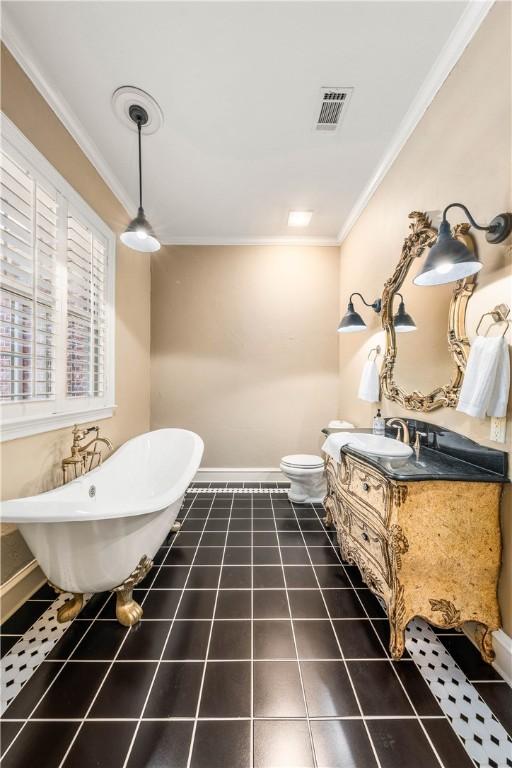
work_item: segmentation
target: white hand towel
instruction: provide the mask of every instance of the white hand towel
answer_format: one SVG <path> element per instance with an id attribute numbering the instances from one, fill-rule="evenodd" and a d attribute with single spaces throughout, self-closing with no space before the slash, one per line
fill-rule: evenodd
<path id="1" fill-rule="evenodd" d="M 476 418 L 483 418 L 487 415 L 500 418 L 506 415 L 510 383 L 510 364 L 507 340 L 503 337 L 491 337 L 477 336 L 472 344 L 457 407 L 458 411 L 464 412 Z"/>
<path id="2" fill-rule="evenodd" d="M 340 453 L 341 447 L 347 444 L 354 436 L 349 433 L 343 432 L 340 432 L 329 435 L 322 446 L 322 451 L 332 458 L 333 458 L 335 462 L 339 463 L 340 459 Z"/>
<path id="3" fill-rule="evenodd" d="M 379 374 L 375 360 L 367 360 L 364 366 L 360 382 L 358 393 L 358 398 L 372 403 L 380 401 L 380 387 Z"/>

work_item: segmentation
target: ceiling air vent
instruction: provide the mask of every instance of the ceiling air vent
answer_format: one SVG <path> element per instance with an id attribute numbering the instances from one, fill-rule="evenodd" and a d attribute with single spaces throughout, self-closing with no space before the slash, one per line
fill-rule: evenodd
<path id="1" fill-rule="evenodd" d="M 320 102 L 318 116 L 315 122 L 315 130 L 333 132 L 337 130 L 346 111 L 350 97 L 352 92 L 352 88 L 344 88 L 340 87 L 330 88 L 325 87 L 321 89 Z"/>

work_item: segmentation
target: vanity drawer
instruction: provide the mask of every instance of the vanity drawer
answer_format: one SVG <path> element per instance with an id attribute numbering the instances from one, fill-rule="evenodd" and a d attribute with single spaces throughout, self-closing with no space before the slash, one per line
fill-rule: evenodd
<path id="1" fill-rule="evenodd" d="M 387 583 L 390 584 L 390 567 L 387 546 L 387 541 L 385 536 L 370 525 L 366 519 L 358 515 L 352 508 L 352 513 L 350 517 L 349 531 L 352 538 L 360 549 L 364 551 L 378 568 Z"/>
<path id="2" fill-rule="evenodd" d="M 345 484 L 345 492 L 373 510 L 385 525 L 387 521 L 388 513 L 389 486 L 386 481 L 382 476 L 367 469 L 363 468 L 350 457 L 347 457 L 347 468 Z"/>

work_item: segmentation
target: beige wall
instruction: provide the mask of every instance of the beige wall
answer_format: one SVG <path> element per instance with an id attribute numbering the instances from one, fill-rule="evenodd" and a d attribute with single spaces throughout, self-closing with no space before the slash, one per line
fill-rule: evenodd
<path id="1" fill-rule="evenodd" d="M 150 269 L 148 256 L 127 249 L 117 240 L 116 303 L 116 402 L 118 407 L 114 417 L 100 422 L 103 433 L 111 438 L 116 446 L 138 433 L 147 431 L 149 424 Z M 2 82 L 1 109 L 42 153 L 116 234 L 122 231 L 128 219 L 128 215 L 73 139 L 6 49 L 2 47 Z M 59 462 L 69 452 L 70 428 L 3 443 L 1 447 L 1 491 L 3 499 L 33 494 L 53 487 L 61 482 Z M 13 526 L 4 526 L 2 533 L 2 581 L 9 577 L 30 559 L 30 554 Z"/>
<path id="2" fill-rule="evenodd" d="M 408 213 L 413 210 L 428 211 L 439 210 L 452 201 L 465 202 L 478 222 L 487 222 L 499 212 L 512 210 L 510 179 L 511 169 L 511 118 L 510 3 L 497 3 L 452 72 L 341 248 L 340 299 L 343 311 L 350 291 L 359 290 L 370 300 L 381 294 L 384 281 L 392 274 L 407 232 Z M 357 399 L 357 384 L 368 349 L 383 339 L 379 318 L 370 311 L 363 312 L 370 327 L 368 334 L 340 336 L 340 416 L 363 426 L 369 425 L 375 408 Z M 467 321 L 468 335 L 473 338 L 479 317 L 501 301 L 512 305 L 511 245 L 491 246 L 477 233 L 478 250 L 484 265 L 478 279 L 478 286 L 468 308 Z M 502 508 L 504 550 L 500 597 L 505 630 L 512 635 L 512 528 L 510 496 L 507 492 Z M 426 420 L 446 426 L 485 444 L 500 448 L 489 440 L 490 421 L 474 419 L 452 409 L 440 409 L 425 416 Z M 407 307 L 413 316 L 425 317 L 437 289 L 414 287 L 414 299 Z M 422 343 L 409 361 L 411 368 L 426 365 L 443 368 L 441 361 L 432 357 L 426 345 Z M 383 401 L 383 415 L 412 415 L 391 402 Z M 464 220 L 463 213 L 454 211 L 449 218 L 453 223 Z M 509 410 L 507 433 L 509 449 L 512 430 Z"/>
<path id="3" fill-rule="evenodd" d="M 337 410 L 337 393 L 338 249 L 333 247 L 234 246 L 220 247 L 167 247 L 151 258 L 151 299 L 151 423 L 153 428 L 175 425 L 198 431 L 206 443 L 204 467 L 277 467 L 283 455 L 296 452 L 318 452 L 320 430 Z"/>

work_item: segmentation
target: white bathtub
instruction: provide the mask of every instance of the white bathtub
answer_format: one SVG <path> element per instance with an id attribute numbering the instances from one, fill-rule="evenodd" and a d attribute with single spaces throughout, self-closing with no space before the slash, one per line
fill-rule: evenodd
<path id="1" fill-rule="evenodd" d="M 186 489 L 200 465 L 204 447 L 202 439 L 192 432 L 179 429 L 162 429 L 135 437 L 124 444 L 98 468 L 64 486 L 40 495 L 4 502 L 2 506 L 2 520 L 16 524 L 47 578 L 62 590 L 78 594 L 111 590 L 123 583 L 144 557 L 152 559 L 168 533 L 178 514 Z"/>

